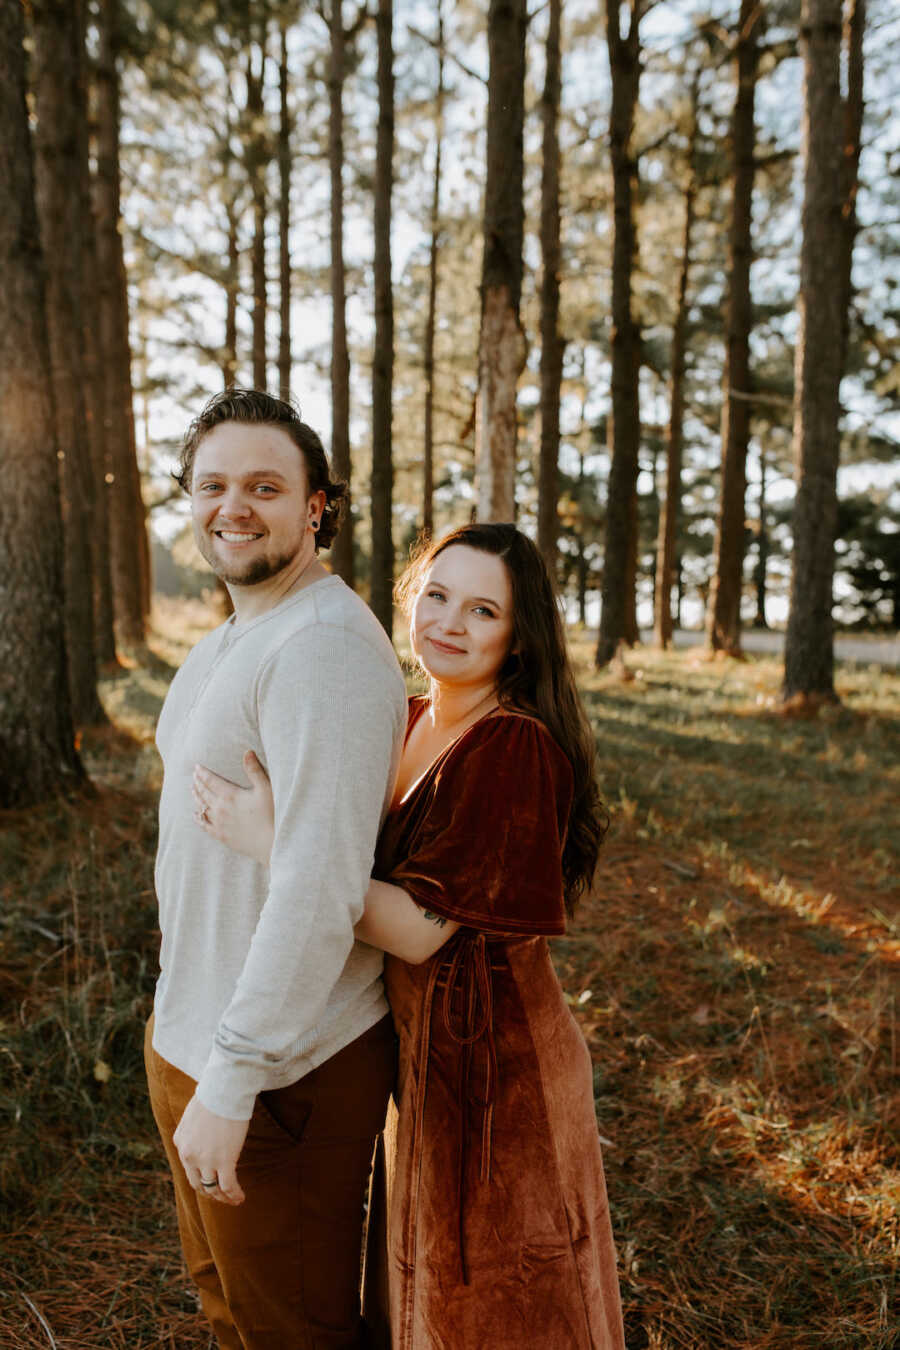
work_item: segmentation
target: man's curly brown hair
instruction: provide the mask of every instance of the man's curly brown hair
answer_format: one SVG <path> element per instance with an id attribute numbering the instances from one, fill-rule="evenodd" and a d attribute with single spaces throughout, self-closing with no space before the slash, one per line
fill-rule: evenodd
<path id="1" fill-rule="evenodd" d="M 332 478 L 329 463 L 319 436 L 309 425 L 303 422 L 299 410 L 290 403 L 259 390 L 238 388 L 229 388 L 210 399 L 188 428 L 179 454 L 178 471 L 172 475 L 185 492 L 190 492 L 194 459 L 199 445 L 216 426 L 230 422 L 254 425 L 271 425 L 282 429 L 289 435 L 303 455 L 307 473 L 309 493 L 324 492 L 326 501 L 316 538 L 316 549 L 329 548 L 338 532 L 346 509 L 347 484 Z"/>

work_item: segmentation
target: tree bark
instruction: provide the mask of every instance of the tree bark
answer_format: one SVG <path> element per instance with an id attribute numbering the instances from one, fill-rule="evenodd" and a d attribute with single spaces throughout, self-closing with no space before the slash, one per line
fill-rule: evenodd
<path id="1" fill-rule="evenodd" d="M 247 119 L 246 169 L 251 192 L 253 216 L 252 267 L 253 300 L 252 309 L 252 367 L 254 388 L 265 390 L 268 386 L 266 328 L 268 306 L 265 243 L 267 206 L 266 167 L 268 155 L 264 121 L 265 114 L 263 96 L 266 60 L 267 13 L 259 21 L 261 30 L 258 43 L 259 67 L 254 66 L 254 43 L 248 40 L 246 59 Z"/>
<path id="2" fill-rule="evenodd" d="M 864 12 L 858 0 L 849 26 L 851 76 L 846 107 L 840 95 L 841 0 L 802 0 L 801 41 L 804 63 L 804 107 L 803 134 L 805 169 L 799 297 L 799 325 L 795 369 L 794 456 L 797 487 L 793 524 L 793 565 L 785 650 L 784 699 L 835 701 L 832 605 L 839 451 L 839 393 L 845 353 L 852 241 L 851 222 L 857 174 L 848 170 L 846 148 L 847 120 L 852 102 L 857 127 L 862 115 L 862 66 L 861 43 Z"/>
<path id="3" fill-rule="evenodd" d="M 394 352 L 394 323 L 391 277 L 391 203 L 393 182 L 394 117 L 393 26 L 393 0 L 379 0 L 376 19 L 378 54 L 378 115 L 374 194 L 374 290 L 375 328 L 372 379 L 373 428 L 372 433 L 371 517 L 372 537 L 370 605 L 388 635 L 392 635 L 394 554 L 392 530 L 393 469 L 392 460 L 392 395 Z"/>
<path id="4" fill-rule="evenodd" d="M 98 55 L 95 69 L 97 144 L 96 148 L 95 205 L 98 276 L 98 305 L 104 373 L 104 427 L 106 444 L 111 566 L 116 633 L 121 644 L 140 649 L 145 642 L 145 621 L 149 588 L 149 553 L 136 450 L 131 373 L 127 288 L 122 243 L 119 192 L 119 92 L 117 71 L 119 0 L 100 0 L 98 11 Z"/>
<path id="5" fill-rule="evenodd" d="M 606 0 L 606 32 L 612 83 L 610 126 L 614 227 L 612 278 L 612 390 L 609 432 L 611 455 L 599 633 L 595 659 L 598 667 L 605 665 L 614 655 L 620 642 L 634 639 L 638 455 L 641 435 L 639 398 L 640 330 L 633 313 L 632 278 L 637 248 L 634 211 L 637 168 L 631 145 L 640 78 L 640 48 L 639 27 L 644 7 L 643 0 L 631 0 L 628 36 L 621 36 L 618 0 Z"/>
<path id="6" fill-rule="evenodd" d="M 445 91 L 444 80 L 444 26 L 441 0 L 437 0 L 437 34 L 438 76 L 435 103 L 434 159 L 430 219 L 430 236 L 428 282 L 428 304 L 423 349 L 425 393 L 424 416 L 423 511 L 423 533 L 427 538 L 433 534 L 435 361 L 435 344 L 440 233 L 440 203 Z"/>
<path id="7" fill-rule="evenodd" d="M 752 327 L 750 276 L 752 257 L 752 201 L 755 167 L 755 130 L 754 109 L 763 9 L 762 0 L 741 0 L 736 56 L 737 88 L 731 131 L 733 182 L 729 242 L 726 341 L 722 421 L 722 465 L 719 509 L 714 550 L 714 566 L 707 619 L 707 641 L 710 649 L 741 654 L 741 607 L 745 546 L 746 461 L 750 434 L 751 410 L 750 334 Z"/>
<path id="8" fill-rule="evenodd" d="M 79 335 L 82 347 L 86 412 L 90 442 L 92 473 L 92 511 L 91 534 L 94 604 L 94 637 L 96 658 L 101 668 L 112 669 L 118 667 L 111 568 L 109 510 L 110 487 L 106 477 L 109 470 L 105 424 L 106 393 L 105 386 L 107 377 L 94 305 L 83 307 L 80 316 Z M 78 154 L 76 177 L 82 228 L 82 267 L 84 296 L 98 297 L 99 291 L 97 241 L 93 208 L 88 107 L 88 62 L 86 50 L 86 20 L 84 0 L 73 0 L 73 9 L 78 25 L 79 97 L 83 113 L 77 122 Z"/>
<path id="9" fill-rule="evenodd" d="M 81 95 L 78 14 L 70 0 L 37 0 L 32 6 L 33 61 L 32 84 L 37 122 L 35 137 L 35 189 L 43 253 L 46 260 L 46 306 L 63 521 L 66 637 L 72 714 L 77 725 L 90 725 L 107 720 L 97 693 L 97 670 L 94 636 L 93 562 L 91 546 L 94 488 L 86 406 L 80 327 L 85 306 L 83 274 L 84 227 L 79 190 L 79 124 L 87 114 Z"/>
<path id="10" fill-rule="evenodd" d="M 589 565 L 586 549 L 586 537 L 585 522 L 582 516 L 577 528 L 576 539 L 577 560 L 576 565 L 576 580 L 579 621 L 583 627 L 587 622 L 587 596 Z M 585 502 L 585 455 L 579 452 L 578 498 L 580 503 Z"/>
<path id="11" fill-rule="evenodd" d="M 239 230 L 241 211 L 241 200 L 245 187 L 246 176 L 236 164 L 234 144 L 239 129 L 230 100 L 226 105 L 224 126 L 220 138 L 220 161 L 226 229 L 227 251 L 223 282 L 225 306 L 225 318 L 220 365 L 225 389 L 235 387 L 238 376 L 238 304 L 240 289 L 240 253 Z M 225 80 L 230 86 L 232 71 L 229 56 L 223 53 L 222 61 Z"/>
<path id="12" fill-rule="evenodd" d="M 0 545 L 5 559 L 0 589 L 0 808 L 31 806 L 78 782 L 84 776 L 75 748 L 68 687 L 64 626 L 63 541 L 43 278 L 26 107 L 22 10 L 17 2 L 0 6 L 0 274 L 0 461 L 5 489 L 0 494 Z"/>
<path id="13" fill-rule="evenodd" d="M 225 286 L 225 297 L 226 307 L 222 369 L 224 389 L 233 388 L 237 379 L 237 310 L 240 281 L 240 257 L 238 231 L 239 220 L 236 200 L 232 194 L 226 202 L 228 253 Z"/>
<path id="14" fill-rule="evenodd" d="M 767 467 L 765 449 L 761 445 L 759 454 L 760 480 L 757 551 L 756 566 L 754 572 L 754 582 L 756 598 L 756 614 L 754 620 L 754 628 L 763 630 L 769 627 L 766 615 L 767 583 L 767 575 L 769 548 L 766 489 L 766 473 Z"/>
<path id="15" fill-rule="evenodd" d="M 556 575 L 559 525 L 558 512 L 558 469 L 560 434 L 560 402 L 564 345 L 559 329 L 561 251 L 560 244 L 560 154 L 558 124 L 561 93 L 561 40 L 562 0 L 549 0 L 549 18 L 546 45 L 546 71 L 541 106 L 543 129 L 542 152 L 541 223 L 542 275 L 541 292 L 540 442 L 538 472 L 538 505 L 537 544 L 552 576 Z"/>
<path id="16" fill-rule="evenodd" d="M 853 294 L 852 277 L 852 258 L 857 229 L 856 203 L 859 179 L 859 166 L 864 106 L 863 46 L 866 17 L 866 0 L 849 0 L 844 27 L 844 43 L 847 59 L 847 94 L 843 104 L 844 118 L 844 142 L 842 162 L 842 254 L 841 258 L 842 314 L 842 341 L 841 364 L 842 374 L 846 365 L 849 340 L 850 308 Z"/>
<path id="17" fill-rule="evenodd" d="M 480 520 L 511 521 L 515 518 L 515 484 L 517 432 L 516 392 L 527 351 L 519 314 L 523 262 L 522 257 L 524 221 L 523 188 L 523 147 L 526 15 L 526 0 L 490 0 L 488 19 L 489 66 L 486 175 L 479 364 L 479 387 L 476 423 L 476 464 L 477 512 Z"/>
<path id="18" fill-rule="evenodd" d="M 672 594 L 675 566 L 678 525 L 681 509 L 683 436 L 689 280 L 692 255 L 692 241 L 697 191 L 697 178 L 695 164 L 698 123 L 699 75 L 694 76 L 691 97 L 691 118 L 687 154 L 687 180 L 685 188 L 685 210 L 675 319 L 673 327 L 670 386 L 670 416 L 666 440 L 666 487 L 659 518 L 654 596 L 654 642 L 663 651 L 670 645 L 673 635 Z"/>
<path id="19" fill-rule="evenodd" d="M 280 287 L 280 327 L 278 365 L 279 375 L 279 396 L 286 401 L 290 399 L 292 359 L 291 338 L 291 266 L 290 255 L 291 121 L 288 103 L 289 70 L 287 46 L 287 24 L 283 17 L 280 24 L 280 50 L 279 73 L 280 111 L 278 140 L 279 190 L 279 265 Z"/>
<path id="20" fill-rule="evenodd" d="M 332 339 L 331 368 L 332 405 L 332 458 L 334 473 L 351 487 L 351 471 L 349 432 L 349 414 L 350 402 L 349 381 L 350 367 L 346 325 L 346 288 L 343 246 L 343 174 L 344 154 L 343 131 L 343 88 L 345 76 L 345 52 L 346 36 L 343 24 L 341 0 L 332 0 L 328 18 L 330 34 L 329 93 L 329 162 L 331 193 L 331 255 Z M 354 581 L 353 524 L 350 496 L 348 491 L 347 512 L 343 525 L 332 546 L 330 557 L 333 570 L 351 587 Z"/>

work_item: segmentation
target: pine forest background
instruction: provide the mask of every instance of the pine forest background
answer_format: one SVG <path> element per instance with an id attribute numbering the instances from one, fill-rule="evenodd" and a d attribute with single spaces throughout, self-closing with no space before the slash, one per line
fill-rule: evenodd
<path id="1" fill-rule="evenodd" d="M 148 506 L 164 540 L 174 537 L 167 472 L 187 415 L 223 380 L 289 387 L 314 425 L 331 435 L 332 298 L 329 83 L 332 73 L 329 31 L 315 7 L 271 14 L 260 124 L 247 119 L 246 62 L 261 51 L 214 21 L 215 6 L 199 6 L 200 30 L 192 42 L 177 4 L 171 14 L 139 6 L 127 39 L 138 49 L 123 78 L 123 208 L 131 306 L 139 454 Z M 685 623 L 702 624 L 713 566 L 720 483 L 722 400 L 732 178 L 729 132 L 735 101 L 735 43 L 748 13 L 766 10 L 758 39 L 750 279 L 752 314 L 743 559 L 745 621 L 786 618 L 791 548 L 793 386 L 802 176 L 799 5 L 655 5 L 643 19 L 640 95 L 629 145 L 637 223 L 631 305 L 640 335 L 637 587 L 643 627 L 651 627 L 660 510 L 665 488 L 673 347 L 687 195 L 694 215 L 684 326 L 683 461 L 675 586 Z M 391 543 L 398 564 L 423 524 L 440 530 L 467 518 L 474 507 L 488 62 L 484 5 L 398 5 L 394 21 L 394 134 L 391 253 L 394 336 Z M 555 506 L 559 576 L 574 616 L 597 625 L 610 466 L 613 190 L 609 151 L 609 69 L 601 4 L 566 6 L 558 132 L 560 186 L 559 321 L 562 349 L 557 467 L 547 495 Z M 897 626 L 897 526 L 897 224 L 896 15 L 875 4 L 869 11 L 866 115 L 847 374 L 843 388 L 838 614 L 843 623 Z M 385 475 L 373 458 L 373 370 L 377 365 L 373 229 L 379 101 L 375 23 L 368 22 L 346 44 L 343 90 L 343 236 L 350 375 L 350 448 L 355 508 L 354 577 L 364 593 L 371 584 L 372 524 Z M 515 486 L 517 517 L 536 532 L 540 493 L 542 315 L 541 187 L 548 6 L 539 6 L 529 28 L 524 134 L 524 226 L 520 316 L 528 353 L 519 383 Z M 290 378 L 285 382 L 281 302 L 279 135 L 289 135 Z M 265 201 L 265 273 L 259 266 L 252 175 L 259 172 Z M 287 128 L 281 122 L 278 17 L 287 27 Z M 430 397 L 433 502 L 424 502 L 424 422 Z M 427 333 L 432 268 L 436 273 L 432 334 Z M 265 364 L 257 323 L 265 303 Z"/>
<path id="2" fill-rule="evenodd" d="M 9 270 L 20 263 L 15 231 L 35 251 L 35 352 L 15 333 L 25 318 L 6 305 L 8 428 L 23 416 L 42 445 L 34 454 L 10 434 L 13 478 L 58 455 L 62 518 L 69 677 L 77 724 L 97 716 L 96 667 L 144 644 L 152 587 L 198 593 L 211 584 L 191 546 L 186 504 L 169 477 L 186 423 L 215 388 L 236 383 L 290 393 L 321 432 L 353 494 L 353 517 L 332 552 L 332 566 L 364 593 L 390 632 L 392 579 L 416 536 L 472 517 L 516 518 L 533 533 L 558 577 L 570 618 L 596 628 L 599 667 L 649 629 L 664 648 L 678 625 L 704 628 L 709 649 L 740 653 L 742 626 L 787 625 L 784 697 L 834 698 L 832 625 L 896 628 L 900 574 L 896 454 L 898 435 L 896 12 L 888 0 L 744 0 L 733 3 L 544 4 L 380 4 L 360 7 L 215 0 L 187 7 L 178 0 L 35 0 L 21 39 L 8 32 L 31 124 L 9 177 Z M 62 577 L 48 558 L 8 602 L 60 607 Z M 23 638 L 8 637 L 10 661 L 31 663 Z M 28 711 L 10 698 L 8 724 Z"/>

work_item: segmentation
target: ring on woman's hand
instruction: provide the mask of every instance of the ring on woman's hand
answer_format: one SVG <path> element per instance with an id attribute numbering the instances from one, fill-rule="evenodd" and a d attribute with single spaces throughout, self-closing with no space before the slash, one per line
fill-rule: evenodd
<path id="1" fill-rule="evenodd" d="M 218 1180 L 215 1176 L 211 1181 L 207 1181 L 200 1177 L 200 1183 L 203 1188 L 208 1190 L 215 1189 L 218 1184 Z"/>
<path id="2" fill-rule="evenodd" d="M 206 824 L 210 823 L 210 820 L 208 812 L 208 809 L 205 805 L 200 812 L 200 819 Z"/>

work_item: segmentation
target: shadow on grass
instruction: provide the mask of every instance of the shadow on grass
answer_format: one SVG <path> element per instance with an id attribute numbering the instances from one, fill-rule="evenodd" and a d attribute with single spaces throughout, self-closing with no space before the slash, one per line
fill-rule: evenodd
<path id="1" fill-rule="evenodd" d="M 897 1179 L 897 921 L 888 901 L 898 873 L 896 801 L 900 777 L 900 680 L 890 674 L 859 676 L 846 707 L 810 723 L 785 719 L 774 710 L 779 672 L 773 664 L 715 666 L 642 652 L 630 660 L 643 674 L 623 683 L 585 673 L 585 697 L 597 734 L 600 780 L 615 815 L 592 897 L 567 939 L 553 945 L 562 978 L 592 1051 L 615 1231 L 620 1253 L 629 1350 L 804 1350 L 808 1347 L 884 1350 L 900 1344 L 896 1307 Z"/>
<path id="2" fill-rule="evenodd" d="M 761 675 L 749 669 L 741 703 L 707 688 L 699 698 L 687 680 L 680 690 L 669 680 L 663 700 L 652 682 L 620 688 L 594 684 L 584 695 L 597 735 L 601 786 L 615 807 L 618 798 L 635 804 L 653 828 L 670 832 L 674 845 L 701 839 L 771 863 L 773 868 L 806 874 L 810 854 L 817 848 L 871 888 L 886 889 L 894 885 L 898 839 L 896 800 L 900 787 L 900 719 L 883 713 L 843 712 L 822 723 L 796 722 L 748 706 L 748 692 L 760 685 Z"/>
<path id="3" fill-rule="evenodd" d="M 775 782 L 798 773 L 809 781 L 832 783 L 852 792 L 881 767 L 896 764 L 900 743 L 900 721 L 879 717 L 873 721 L 859 714 L 847 714 L 824 727 L 793 722 L 771 713 L 730 713 L 698 711 L 693 717 L 675 709 L 597 691 L 585 697 L 585 703 L 596 731 L 600 753 L 605 754 L 607 744 L 630 747 L 632 756 L 647 755 L 655 759 L 670 757 L 705 768 L 722 765 L 751 779 Z M 842 748 L 849 750 L 863 749 L 870 762 L 865 769 L 827 757 Z M 692 728 L 705 720 L 710 730 L 698 735 Z"/>
<path id="4" fill-rule="evenodd" d="M 892 1159 L 896 1159 L 896 1021 L 892 973 L 860 941 L 824 955 L 807 937 L 816 930 L 791 913 L 754 912 L 741 920 L 732 901 L 722 901 L 714 874 L 700 879 L 693 889 L 666 883 L 664 864 L 645 847 L 601 873 L 594 895 L 570 937 L 554 944 L 555 960 L 592 1051 L 614 1229 L 620 1254 L 629 1349 L 655 1347 L 801 1350 L 841 1346 L 885 1350 L 896 1344 L 893 1321 L 898 1227 Z"/>
<path id="5" fill-rule="evenodd" d="M 745 1167 L 730 1163 L 728 1146 L 710 1136 L 698 1119 L 690 1171 L 658 1168 L 651 1184 L 641 1174 L 647 1160 L 638 1157 L 610 1173 L 610 1187 L 623 1186 L 623 1203 L 613 1206 L 614 1222 L 625 1221 L 637 1232 L 664 1225 L 668 1240 L 654 1248 L 626 1242 L 627 1266 L 623 1288 L 628 1350 L 655 1344 L 697 1350 L 701 1347 L 739 1347 L 743 1350 L 808 1350 L 812 1347 L 885 1350 L 897 1345 L 891 1310 L 896 1306 L 896 1266 L 887 1250 L 872 1237 L 862 1240 L 854 1221 L 826 1220 L 801 1198 L 793 1199 L 784 1190 L 747 1175 Z M 662 1127 L 654 1144 L 657 1152 L 683 1147 L 680 1130 L 670 1140 Z"/>

